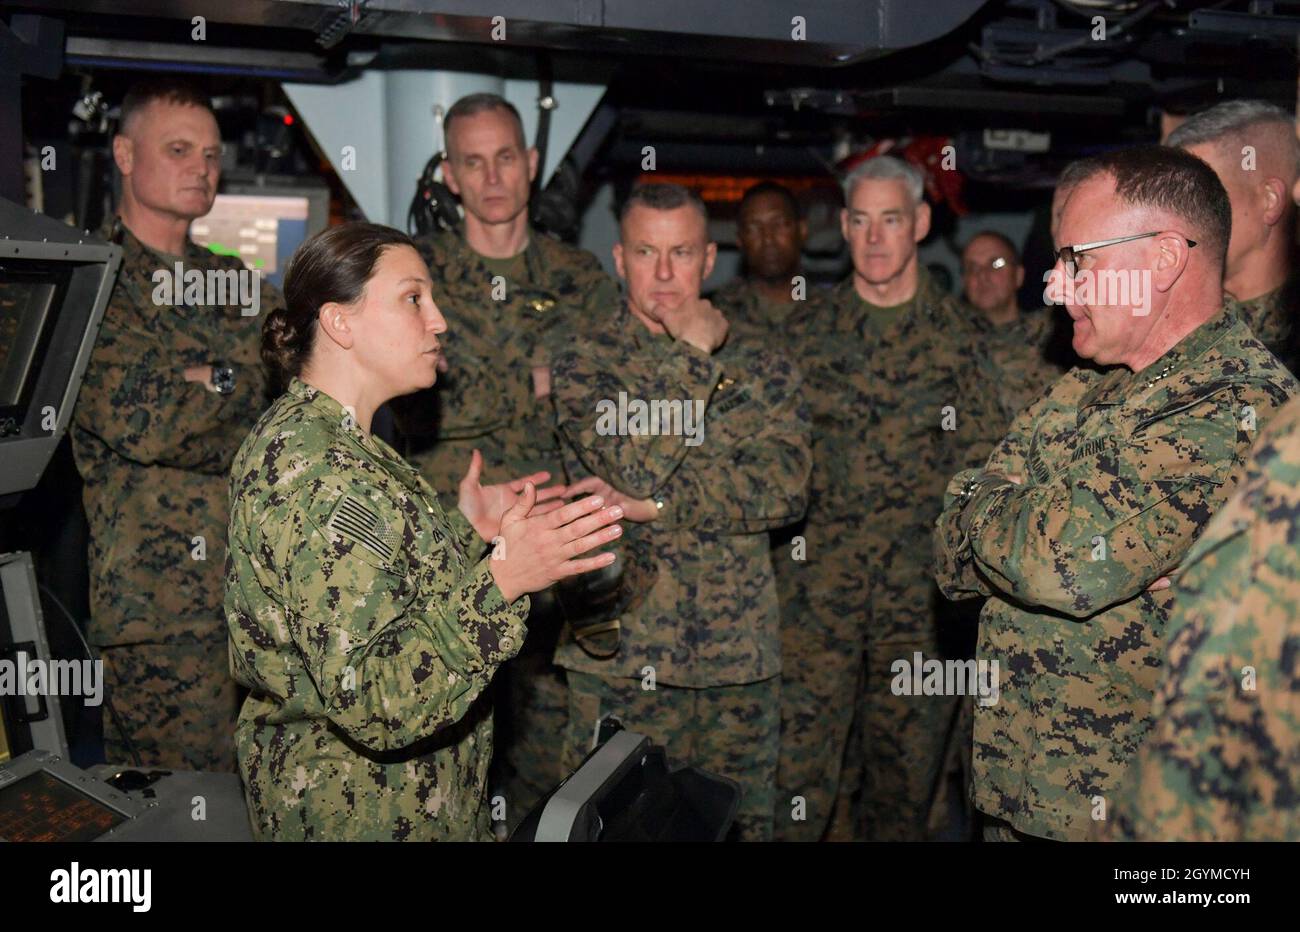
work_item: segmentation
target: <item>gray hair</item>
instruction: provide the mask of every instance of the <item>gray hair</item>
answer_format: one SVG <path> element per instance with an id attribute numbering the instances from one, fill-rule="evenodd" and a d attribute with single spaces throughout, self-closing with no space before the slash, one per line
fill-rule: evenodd
<path id="1" fill-rule="evenodd" d="M 1073 161 L 1066 165 L 1059 174 L 1056 187 L 1059 191 L 1072 188 L 1095 172 L 1099 166 L 1096 157 L 1084 157 Z"/>
<path id="2" fill-rule="evenodd" d="M 1184 149 L 1197 145 L 1235 140 L 1244 136 L 1246 131 L 1261 124 L 1286 125 L 1290 151 L 1296 169 L 1300 171 L 1300 144 L 1294 132 L 1295 118 L 1290 112 L 1274 104 L 1259 100 L 1231 100 L 1222 102 L 1190 117 L 1171 133 L 1165 141 L 1165 145 Z"/>
<path id="3" fill-rule="evenodd" d="M 881 155 L 866 160 L 853 169 L 843 180 L 843 192 L 846 205 L 851 202 L 852 195 L 858 183 L 865 180 L 899 180 L 903 182 L 914 206 L 919 206 L 924 200 L 924 181 L 920 171 L 905 161 L 890 155 Z"/>

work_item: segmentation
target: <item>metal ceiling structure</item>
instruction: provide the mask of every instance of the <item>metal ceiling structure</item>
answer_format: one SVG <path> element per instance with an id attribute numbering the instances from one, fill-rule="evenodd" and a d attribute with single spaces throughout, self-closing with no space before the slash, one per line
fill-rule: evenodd
<path id="1" fill-rule="evenodd" d="M 536 81 L 542 61 L 558 83 L 609 87 L 598 113 L 572 144 L 582 163 L 632 165 L 650 138 L 684 167 L 717 163 L 806 171 L 826 161 L 833 143 L 846 137 L 932 131 L 979 133 L 991 127 L 1049 130 L 1076 150 L 1096 139 L 1149 137 L 1155 110 L 1189 111 L 1232 96 L 1262 97 L 1293 106 L 1300 0 L 798 0 L 496 0 L 486 8 L 480 0 L 95 0 L 11 0 L 12 19 L 38 23 L 46 71 L 57 40 L 59 66 L 68 70 L 157 69 L 269 78 L 299 86 L 353 83 L 362 73 L 412 71 L 480 73 L 502 81 Z M 0 77 L 0 121 L 11 118 L 15 83 Z M 11 37 L 0 22 L 0 50 L 22 46 Z M 195 17 L 203 17 L 204 41 L 194 41 Z"/>

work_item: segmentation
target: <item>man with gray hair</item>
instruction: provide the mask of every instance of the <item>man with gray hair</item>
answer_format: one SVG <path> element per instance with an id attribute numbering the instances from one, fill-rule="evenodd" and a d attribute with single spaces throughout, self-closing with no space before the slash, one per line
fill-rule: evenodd
<path id="1" fill-rule="evenodd" d="M 1169 583 L 1191 546 L 1234 487 L 1256 435 L 1298 388 L 1295 380 L 1223 301 L 1222 268 L 1229 238 L 1230 210 L 1225 189 L 1205 163 L 1174 147 L 1148 146 L 1114 151 L 1094 160 L 1066 198 L 1059 224 L 1053 288 L 1065 297 L 1076 352 L 1104 369 L 1074 368 L 1018 416 L 986 464 L 953 477 L 935 533 L 936 577 L 946 596 L 955 599 L 988 596 L 981 610 L 978 662 L 997 671 L 997 701 L 976 703 L 973 802 L 985 816 L 985 840 L 1082 840 L 1107 814 L 1124 785 L 1126 769 L 1150 729 L 1152 695 L 1165 654 L 1164 638 L 1175 596 Z"/>
<path id="2" fill-rule="evenodd" d="M 1300 308 L 1300 278 L 1292 272 L 1296 209 L 1289 194 L 1300 173 L 1300 145 L 1296 138 L 1293 114 L 1270 103 L 1256 100 L 1236 100 L 1220 103 L 1189 118 L 1170 134 L 1164 144 L 1184 149 L 1210 164 L 1227 191 L 1231 206 L 1231 232 L 1224 277 L 1224 290 L 1238 301 L 1238 311 L 1258 338 L 1294 372 L 1297 362 L 1294 316 Z"/>
<path id="3" fill-rule="evenodd" d="M 842 228 L 853 259 L 853 274 L 833 291 L 835 352 L 831 364 L 844 397 L 840 419 L 818 447 L 812 486 L 831 519 L 808 529 L 801 567 L 809 610 L 802 650 L 783 655 L 785 680 L 817 681 L 836 698 L 809 709 L 783 698 L 782 749 L 778 775 L 777 838 L 920 840 L 926 837 L 929 802 L 935 797 L 958 697 L 901 695 L 892 688 L 899 664 L 939 655 L 928 534 L 941 506 L 947 471 L 983 461 L 1005 426 L 979 338 L 952 298 L 935 287 L 918 261 L 917 247 L 930 228 L 921 175 L 906 163 L 888 156 L 867 160 L 846 179 Z"/>
<path id="4" fill-rule="evenodd" d="M 143 81 L 127 90 L 112 150 L 123 190 L 117 216 L 102 231 L 123 247 L 123 258 L 74 410 L 70 441 L 84 485 L 84 503 L 90 530 L 91 617 L 86 636 L 103 657 L 105 682 L 123 721 L 105 715 L 105 753 L 112 764 L 136 759 L 146 767 L 233 772 L 236 764 L 234 735 L 239 699 L 230 671 L 223 604 L 229 469 L 241 442 L 269 404 L 259 348 L 263 314 L 248 316 L 232 294 L 158 293 L 158 273 L 236 276 L 260 290 L 259 306 L 265 313 L 284 303 L 275 288 L 246 269 L 238 257 L 215 255 L 189 238 L 190 223 L 211 211 L 221 172 L 221 134 L 208 97 L 193 85 L 167 77 Z"/>

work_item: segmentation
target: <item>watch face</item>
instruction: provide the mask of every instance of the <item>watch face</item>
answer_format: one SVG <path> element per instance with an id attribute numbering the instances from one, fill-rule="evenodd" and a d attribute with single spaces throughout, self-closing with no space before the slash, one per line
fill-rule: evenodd
<path id="1" fill-rule="evenodd" d="M 233 367 L 213 367 L 213 385 L 217 392 L 223 394 L 228 394 L 232 393 L 235 387 L 235 379 Z"/>

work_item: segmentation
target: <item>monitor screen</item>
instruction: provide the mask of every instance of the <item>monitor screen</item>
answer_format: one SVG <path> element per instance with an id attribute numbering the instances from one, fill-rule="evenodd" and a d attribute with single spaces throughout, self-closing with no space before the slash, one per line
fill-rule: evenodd
<path id="1" fill-rule="evenodd" d="M 248 267 L 258 270 L 277 287 L 281 286 L 284 267 L 297 246 L 312 233 L 310 197 L 304 195 L 218 194 L 211 213 L 191 223 L 190 235 L 195 242 L 219 254 L 239 256 Z"/>
<path id="2" fill-rule="evenodd" d="M 23 398 L 24 390 L 31 386 L 39 369 L 41 342 L 56 306 L 56 296 L 66 276 L 66 270 L 51 267 L 45 263 L 17 260 L 5 260 L 0 266 L 0 411 L 18 406 Z"/>
<path id="3" fill-rule="evenodd" d="M 0 786 L 0 839 L 13 842 L 26 841 L 81 842 L 91 841 L 125 821 L 122 814 L 72 787 L 45 771 L 37 771 L 8 785 Z"/>

